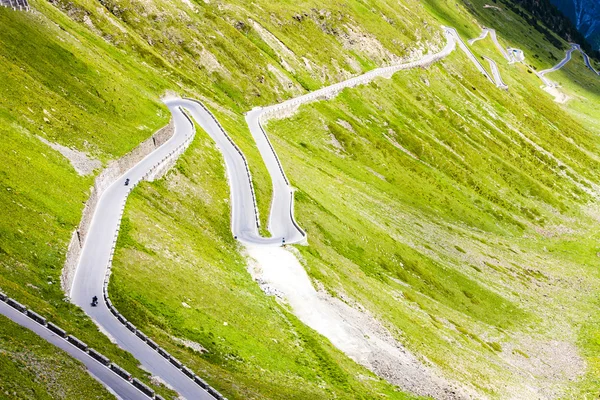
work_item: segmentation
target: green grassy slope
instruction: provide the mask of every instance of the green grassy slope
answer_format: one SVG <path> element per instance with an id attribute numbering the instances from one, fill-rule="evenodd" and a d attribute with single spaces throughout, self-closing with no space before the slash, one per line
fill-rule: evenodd
<path id="1" fill-rule="evenodd" d="M 0 316 L 0 322 L 2 326 L 0 341 L 0 391 L 2 399 L 28 399 L 32 400 L 71 399 L 109 399 L 114 398 L 102 385 L 90 377 L 85 367 L 64 353 L 31 332 L 23 332 L 22 328 L 3 316 Z"/>
<path id="2" fill-rule="evenodd" d="M 0 287 L 4 291 L 80 337 L 139 377 L 148 375 L 137 368 L 133 359 L 110 344 L 81 312 L 63 300 L 59 277 L 71 232 L 77 225 L 92 182 L 92 177 L 79 177 L 65 158 L 38 140 L 38 136 L 84 152 L 104 162 L 122 156 L 168 121 L 168 113 L 158 100 L 169 89 L 206 99 L 251 161 L 262 219 L 266 222 L 271 191 L 269 178 L 243 122 L 242 112 L 255 104 L 271 102 L 385 62 L 387 55 L 351 47 L 345 48 L 339 40 L 346 26 L 370 28 L 400 55 L 415 38 L 416 21 L 399 19 L 408 12 L 391 3 L 380 2 L 365 17 L 362 2 L 352 3 L 350 8 L 340 7 L 334 15 L 297 6 L 296 12 L 311 11 L 295 20 L 292 7 L 286 11 L 286 26 L 267 17 L 278 8 L 248 11 L 238 7 L 223 11 L 219 5 L 199 3 L 192 9 L 185 3 L 104 3 L 100 8 L 97 3 L 84 1 L 50 3 L 33 1 L 34 13 L 19 13 L 0 7 L 0 20 L 3 32 L 0 42 L 0 120 L 2 133 L 0 179 L 0 208 L 5 217 L 0 220 Z M 265 40 L 273 40 L 266 33 L 262 39 L 249 17 L 280 33 L 285 32 L 295 51 L 307 58 L 285 60 L 274 51 L 269 52 Z M 425 27 L 418 32 L 419 39 L 429 39 L 434 29 Z M 294 64 L 294 73 L 284 70 L 281 65 Z M 309 73 L 311 68 L 320 68 L 320 73 Z M 389 22 L 381 26 L 384 13 Z M 336 51 L 333 59 L 327 48 Z"/>
<path id="3" fill-rule="evenodd" d="M 272 297 L 267 297 L 245 271 L 245 261 L 229 231 L 230 211 L 228 204 L 228 188 L 220 154 L 204 132 L 198 132 L 199 137 L 168 177 L 154 184 L 143 184 L 128 202 L 127 212 L 119 238 L 120 248 L 116 254 L 115 274 L 109 286 L 112 300 L 130 319 L 230 398 L 261 399 L 304 399 L 327 398 L 366 399 L 376 394 L 385 398 L 404 399 L 408 397 L 348 359 L 323 338 L 303 325 Z M 191 341 L 186 347 L 181 339 Z"/>
<path id="4" fill-rule="evenodd" d="M 475 72 L 464 56 L 457 53 L 430 69 L 399 73 L 394 79 L 347 91 L 332 102 L 309 105 L 292 119 L 270 123 L 268 128 L 291 181 L 298 188 L 296 216 L 309 233 L 310 247 L 299 247 L 311 277 L 334 295 L 347 294 L 368 308 L 411 350 L 434 361 L 448 375 L 495 397 L 506 395 L 504 384 L 523 391 L 531 373 L 552 390 L 570 376 L 556 359 L 559 380 L 537 367 L 553 343 L 577 344 L 589 367 L 585 376 L 575 376 L 569 393 L 576 397 L 598 389 L 597 330 L 593 291 L 598 288 L 594 225 L 596 202 L 586 191 L 597 178 L 597 87 L 580 62 L 570 64 L 559 81 L 580 97 L 560 107 L 539 89 L 540 81 L 522 65 L 505 66 L 488 39 L 475 45 L 476 53 L 495 57 L 510 92 L 500 92 Z M 0 146 L 0 203 L 4 217 L 0 222 L 0 288 L 72 331 L 140 377 L 135 361 L 97 334 L 92 322 L 63 300 L 58 281 L 68 239 L 78 221 L 92 178 L 78 176 L 66 160 L 38 140 L 36 134 L 83 151 L 103 161 L 123 155 L 169 119 L 158 99 L 168 88 L 205 100 L 250 159 L 263 223 L 268 215 L 271 184 L 243 121 L 243 112 L 347 77 L 411 52 L 416 40 L 440 44 L 439 23 L 454 25 L 466 39 L 480 34 L 476 19 L 483 25 L 495 27 L 503 43 L 524 49 L 533 68 L 546 68 L 564 56 L 564 49 L 553 48 L 512 13 L 483 9 L 484 2 L 425 1 L 353 1 L 337 4 L 310 1 L 291 3 L 108 1 L 97 3 L 80 0 L 69 2 L 32 2 L 39 14 L 18 14 L 0 8 L 0 22 L 6 32 L 0 39 L 0 119 L 4 140 Z M 219 155 L 200 131 L 198 140 L 166 179 L 137 189 L 127 207 L 110 292 L 125 315 L 232 398 L 373 398 L 406 398 L 402 393 L 348 359 L 271 298 L 264 295 L 245 271 L 245 261 L 229 232 L 228 194 Z M 201 354 L 181 344 L 181 338 L 198 344 L 209 351 Z M 23 348 L 28 338 L 18 331 L 15 339 Z M 82 382 L 91 391 L 95 382 L 90 379 Z M 1 371 L 15 371 L 4 363 Z"/>
<path id="5" fill-rule="evenodd" d="M 332 102 L 307 107 L 294 118 L 269 125 L 291 178 L 299 189 L 297 216 L 310 235 L 310 246 L 300 248 L 312 277 L 335 293 L 348 294 L 401 330 L 403 340 L 456 376 L 490 394 L 501 395 L 506 384 L 514 391 L 524 382 L 519 369 L 512 369 L 510 351 L 533 338 L 538 341 L 565 339 L 577 325 L 585 323 L 594 298 L 572 297 L 571 285 L 597 285 L 595 246 L 588 238 L 597 222 L 581 212 L 591 199 L 584 192 L 583 176 L 596 182 L 597 160 L 583 151 L 597 152 L 594 137 L 547 98 L 533 99 L 541 94 L 512 89 L 509 95 L 484 89 L 486 82 L 472 71 L 468 75 L 454 54 L 441 66 L 396 76 L 392 82 L 379 82 L 367 89 L 348 92 Z M 570 242 L 568 252 L 548 252 L 549 242 L 556 247 Z M 562 320 L 561 307 L 580 310 Z M 331 144 L 332 134 L 345 148 L 337 152 Z M 490 349 L 490 342 L 498 342 L 503 350 L 499 355 Z M 395 148 L 395 142 L 414 155 L 418 160 Z M 541 146 L 558 159 L 552 159 L 531 143 Z M 555 300 L 556 306 L 546 304 L 549 292 Z M 340 126 L 339 121 L 350 122 L 352 131 Z M 410 117 L 420 111 L 427 119 Z M 553 111 L 552 121 L 542 117 Z M 456 349 L 455 343 L 468 343 Z"/>
<path id="6" fill-rule="evenodd" d="M 592 294 L 598 285 L 593 196 L 588 193 L 598 178 L 597 135 L 586 127 L 590 118 L 599 118 L 590 111 L 585 120 L 577 107 L 561 106 L 539 88 L 541 82 L 523 65 L 507 66 L 489 41 L 476 44 L 475 53 L 495 58 L 510 89 L 508 94 L 491 86 L 459 52 L 429 69 L 401 72 L 390 81 L 381 80 L 361 88 L 347 90 L 333 101 L 308 105 L 290 119 L 270 122 L 268 129 L 297 192 L 297 218 L 309 234 L 309 247 L 298 246 L 312 279 L 330 293 L 354 299 L 380 318 L 408 348 L 434 362 L 448 375 L 491 397 L 535 396 L 528 386 L 544 387 L 550 395 L 582 396 L 595 389 L 594 326 L 589 323 L 596 302 Z M 180 169 L 161 182 L 144 188 L 126 212 L 131 230 L 120 238 L 112 292 L 119 295 L 119 307 L 136 309 L 128 315 L 160 337 L 165 345 L 178 346 L 168 335 L 188 338 L 207 348 L 208 353 L 197 355 L 179 345 L 180 357 L 194 359 L 230 397 L 288 398 L 276 382 L 265 388 L 254 380 L 256 367 L 266 377 L 283 370 L 304 379 L 302 364 L 292 367 L 269 362 L 270 352 L 281 355 L 287 344 L 277 337 L 278 349 L 247 352 L 251 339 L 240 340 L 250 323 L 262 335 L 282 311 L 261 315 L 261 300 L 247 294 L 247 285 L 257 290 L 237 264 L 211 253 L 215 232 L 200 227 L 190 236 L 171 226 L 187 226 L 180 216 L 200 214 L 197 203 L 187 206 L 179 201 L 193 193 L 187 188 L 192 155 L 184 155 Z M 504 43 L 503 28 L 510 27 L 506 43 L 527 50 L 538 46 L 540 54 L 530 62 L 537 68 L 553 64 L 565 54 L 531 33 L 527 25 L 508 12 L 503 21 L 491 16 Z M 469 12 L 431 2 L 428 7 L 445 16 L 442 22 L 460 27 L 465 39 L 480 34 Z M 214 322 L 211 317 L 226 312 L 217 309 L 217 304 L 236 302 L 243 297 L 243 313 L 233 320 L 224 316 Z M 197 182 L 201 205 L 215 205 L 210 182 Z M 580 64 L 572 64 L 594 100 L 593 76 Z M 576 368 L 582 356 L 590 364 L 586 375 Z M 164 200 L 180 207 L 174 215 L 160 205 Z M 179 288 L 176 296 L 159 292 L 163 286 Z M 561 357 L 549 357 L 552 346 L 561 346 Z M 538 365 L 546 362 L 554 365 L 554 373 Z M 328 387 L 336 388 L 334 378 L 328 378 Z M 248 376 L 248 385 L 236 385 Z M 227 228 L 220 239 L 229 238 Z M 140 282 L 153 282 L 142 289 Z"/>

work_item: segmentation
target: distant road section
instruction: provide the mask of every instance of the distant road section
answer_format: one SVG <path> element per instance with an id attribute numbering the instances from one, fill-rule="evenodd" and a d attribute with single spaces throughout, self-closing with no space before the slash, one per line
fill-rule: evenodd
<path id="1" fill-rule="evenodd" d="M 500 44 L 497 38 L 496 31 L 493 29 L 487 28 L 483 28 L 481 33 L 479 37 L 470 40 L 467 42 L 471 45 L 479 40 L 485 39 L 489 34 L 493 42 L 497 48 L 507 61 L 511 63 L 515 61 L 510 55 L 508 51 L 503 47 Z"/>
<path id="2" fill-rule="evenodd" d="M 591 64 L 590 60 L 587 54 L 581 49 L 580 45 L 576 44 L 571 44 L 571 48 L 567 50 L 565 57 L 556 65 L 551 68 L 534 73 L 543 81 L 545 85 L 552 88 L 554 87 L 558 87 L 558 84 L 552 81 L 545 77 L 546 74 L 552 72 L 556 71 L 560 69 L 570 61 L 572 57 L 572 53 L 575 51 L 579 51 L 582 55 L 585 64 L 591 71 L 597 75 L 600 75 L 600 72 L 596 70 Z"/>
<path id="3" fill-rule="evenodd" d="M 580 47 L 579 49 L 584 59 L 584 61 L 586 65 L 590 70 L 598 75 L 600 75 L 600 71 L 597 71 L 591 64 L 590 60 L 588 56 Z"/>
<path id="4" fill-rule="evenodd" d="M 505 84 L 501 77 L 499 69 L 495 61 L 487 57 L 484 57 L 488 62 L 490 66 L 494 80 L 495 80 L 496 86 L 502 89 L 507 90 L 509 86 Z"/>
<path id="5" fill-rule="evenodd" d="M 568 49 L 564 58 L 564 59 L 554 66 L 550 68 L 545 70 L 539 71 L 538 75 L 543 76 L 550 72 L 556 71 L 560 69 L 567 63 L 571 60 L 572 53 L 576 50 L 580 50 L 580 46 L 576 44 L 572 44 L 570 49 Z"/>
<path id="6" fill-rule="evenodd" d="M 458 33 L 455 28 L 445 27 L 445 31 L 448 36 L 452 37 L 462 50 L 472 62 L 475 66 L 490 82 L 495 84 L 494 80 L 483 66 L 479 60 L 471 51 L 466 45 Z"/>

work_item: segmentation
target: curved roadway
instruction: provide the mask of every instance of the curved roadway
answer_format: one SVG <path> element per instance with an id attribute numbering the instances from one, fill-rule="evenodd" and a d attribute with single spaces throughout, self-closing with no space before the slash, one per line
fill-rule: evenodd
<path id="1" fill-rule="evenodd" d="M 100 302 L 97 307 L 91 307 L 90 300 L 94 295 L 101 297 L 105 277 L 111 261 L 113 247 L 120 222 L 123 205 L 130 191 L 153 167 L 186 141 L 194 133 L 194 129 L 180 108 L 185 108 L 191 116 L 213 139 L 223 155 L 229 180 L 232 212 L 231 226 L 232 232 L 237 239 L 247 244 L 276 245 L 305 241 L 305 234 L 293 219 L 293 192 L 276 155 L 261 125 L 261 121 L 267 114 L 332 95 L 347 87 L 367 82 L 379 76 L 389 75 L 398 70 L 427 64 L 442 58 L 454 50 L 454 39 L 448 35 L 448 43 L 441 52 L 425 56 L 422 60 L 397 66 L 382 68 L 283 103 L 275 106 L 255 109 L 246 114 L 247 123 L 271 177 L 273 185 L 273 197 L 269 221 L 269 229 L 273 236 L 269 238 L 261 237 L 258 230 L 258 216 L 251 179 L 245 158 L 210 112 L 199 102 L 186 99 L 171 99 L 165 102 L 173 115 L 174 136 L 122 176 L 105 191 L 98 202 L 86 240 L 84 244 L 70 294 L 73 302 L 78 305 L 111 337 L 123 348 L 130 352 L 153 374 L 159 376 L 181 395 L 189 399 L 211 399 L 210 395 L 196 385 L 181 372 L 120 323 L 110 311 L 104 302 Z M 124 186 L 125 179 L 130 179 L 130 186 Z"/>
<path id="2" fill-rule="evenodd" d="M 374 70 L 362 75 L 273 106 L 254 109 L 246 114 L 247 123 L 272 180 L 273 194 L 268 227 L 273 237 L 261 237 L 258 229 L 259 221 L 252 181 L 245 158 L 212 114 L 199 102 L 186 99 L 173 99 L 166 101 L 174 119 L 174 134 L 172 138 L 136 165 L 107 189 L 99 200 L 81 256 L 71 292 L 72 300 L 78 305 L 122 347 L 133 354 L 146 369 L 159 376 L 181 395 L 189 399 L 211 399 L 212 397 L 126 328 L 111 314 L 104 302 L 93 308 L 89 303 L 92 296 L 101 296 L 106 272 L 111 260 L 115 236 L 120 223 L 121 209 L 131 189 L 157 164 L 194 134 L 194 128 L 181 109 L 186 109 L 193 118 L 213 139 L 223 155 L 230 185 L 232 215 L 231 230 L 238 240 L 247 244 L 278 245 L 304 241 L 306 235 L 293 219 L 293 191 L 278 159 L 261 124 L 269 116 L 297 106 L 303 103 L 330 97 L 345 88 L 368 82 L 379 76 L 389 76 L 398 70 L 426 65 L 444 57 L 454 50 L 456 42 L 478 69 L 493 83 L 505 88 L 495 63 L 490 62 L 495 81 L 464 43 L 455 29 L 446 27 L 445 31 L 448 43 L 444 49 L 438 53 L 428 55 L 418 61 Z M 570 51 L 561 64 L 540 74 L 558 69 L 570 59 Z M 126 178 L 130 179 L 130 187 L 123 186 Z"/>
<path id="3" fill-rule="evenodd" d="M 587 67 L 593 72 L 598 75 L 600 75 L 600 72 L 595 69 L 591 64 L 590 60 L 588 56 L 580 47 L 579 50 L 581 53 L 584 59 L 584 61 Z"/>
<path id="4" fill-rule="evenodd" d="M 261 237 L 258 230 L 258 216 L 251 178 L 245 158 L 210 112 L 199 102 L 179 98 L 165 101 L 173 116 L 174 134 L 169 140 L 133 167 L 110 186 L 99 199 L 81 255 L 70 294 L 72 301 L 83 309 L 119 346 L 128 351 L 151 373 L 160 377 L 184 398 L 204 400 L 214 398 L 118 321 L 103 301 L 92 308 L 90 302 L 93 295 L 102 298 L 104 281 L 111 262 L 115 242 L 125 201 L 132 188 L 159 164 L 187 142 L 196 131 L 181 109 L 185 108 L 198 124 L 213 138 L 224 157 L 231 190 L 232 219 L 231 228 L 237 239 L 245 243 L 263 245 L 280 245 L 284 243 L 295 243 L 305 240 L 305 234 L 293 219 L 293 191 L 261 124 L 268 117 L 303 103 L 330 97 L 347 87 L 351 87 L 368 82 L 379 76 L 388 77 L 399 70 L 428 65 L 450 54 L 458 43 L 481 72 L 493 83 L 493 80 L 479 61 L 469 50 L 454 28 L 445 28 L 447 43 L 442 51 L 428 55 L 417 61 L 377 69 L 362 75 L 273 106 L 255 109 L 246 114 L 246 120 L 273 182 L 273 198 L 269 221 L 269 229 L 273 236 L 269 238 Z M 127 389 L 120 389 L 122 381 L 116 382 L 110 377 L 106 377 L 91 363 L 84 361 L 93 373 L 107 386 L 124 393 L 121 397 L 128 398 Z M 45 333 L 34 329 L 42 337 L 56 344 L 53 338 Z M 24 326 L 32 325 L 21 319 L 15 321 Z M 123 185 L 126 179 L 130 180 L 129 186 Z M 5 314 L 4 307 L 0 307 L 0 313 Z M 62 342 L 57 345 L 62 348 Z"/>
<path id="5" fill-rule="evenodd" d="M 21 312 L 18 311 L 4 302 L 0 300 L 0 313 L 19 325 L 32 331 L 48 342 L 63 350 L 74 358 L 82 362 L 87 368 L 90 374 L 106 386 L 110 392 L 119 398 L 125 400 L 146 400 L 149 398 L 141 392 L 130 383 L 117 375 L 104 365 L 94 359 L 87 353 L 81 350 L 50 330 L 44 326 L 36 322 Z"/>
<path id="6" fill-rule="evenodd" d="M 169 107 L 172 111 L 175 130 L 173 136 L 164 144 L 146 157 L 113 183 L 103 194 L 99 200 L 91 223 L 88 235 L 83 247 L 70 295 L 73 302 L 82 308 L 102 329 L 110 337 L 122 348 L 128 351 L 152 374 L 159 376 L 181 395 L 188 399 L 212 399 L 214 398 L 190 379 L 118 321 L 108 308 L 105 302 L 101 301 L 93 308 L 90 303 L 93 296 L 103 297 L 103 285 L 108 266 L 112 256 L 113 244 L 120 223 L 122 207 L 130 191 L 159 161 L 164 159 L 193 133 L 193 127 L 182 112 Z M 130 179 L 129 187 L 124 185 L 125 179 Z"/>
<path id="7" fill-rule="evenodd" d="M 273 194 L 269 222 L 269 227 L 272 237 L 267 238 L 260 236 L 258 229 L 259 223 L 252 183 L 246 161 L 243 155 L 211 113 L 200 103 L 193 100 L 183 99 L 174 99 L 166 102 L 174 115 L 181 113 L 180 107 L 185 108 L 193 118 L 214 141 L 223 155 L 229 180 L 232 214 L 231 231 L 239 241 L 249 244 L 270 245 L 280 245 L 284 243 L 296 243 L 305 240 L 305 235 L 295 222 L 293 218 L 293 192 L 284 174 L 277 157 L 258 121 L 260 113 L 255 110 L 247 114 L 250 130 L 256 142 L 258 149 L 271 177 L 273 185 Z"/>
<path id="8" fill-rule="evenodd" d="M 571 60 L 571 56 L 574 51 L 580 49 L 579 45 L 573 44 L 572 44 L 570 49 L 566 52 L 564 59 L 554 66 L 548 69 L 543 70 L 538 73 L 539 76 L 543 76 L 548 73 L 556 71 L 560 69 L 567 63 Z"/>
<path id="9" fill-rule="evenodd" d="M 481 40 L 486 38 L 488 34 L 491 36 L 492 40 L 497 48 L 509 63 L 514 62 L 511 58 L 507 50 L 502 47 L 499 42 L 497 38 L 496 31 L 490 28 L 483 28 L 481 33 L 479 37 L 472 39 L 468 40 L 468 43 L 471 45 L 477 41 Z"/>
<path id="10" fill-rule="evenodd" d="M 479 71 L 491 82 L 495 84 L 494 80 L 483 66 L 479 60 L 471 51 L 466 45 L 458 33 L 455 28 L 445 27 L 446 34 L 452 36 L 458 44 L 461 49 L 467 56 L 472 62 Z"/>
<path id="11" fill-rule="evenodd" d="M 572 54 L 576 50 L 580 52 L 583 56 L 584 62 L 588 69 L 589 69 L 597 75 L 600 75 L 600 72 L 596 71 L 592 65 L 587 54 L 581 49 L 580 45 L 571 43 L 571 48 L 567 50 L 565 57 L 557 64 L 551 68 L 536 72 L 536 75 L 543 81 L 546 86 L 551 87 L 556 87 L 559 85 L 545 77 L 546 74 L 552 72 L 559 70 L 571 60 Z"/>
<path id="12" fill-rule="evenodd" d="M 499 69 L 495 61 L 490 58 L 486 57 L 484 57 L 488 62 L 490 66 L 492 73 L 492 75 L 495 81 L 497 87 L 507 90 L 508 89 L 508 85 L 506 85 L 502 79 Z"/>

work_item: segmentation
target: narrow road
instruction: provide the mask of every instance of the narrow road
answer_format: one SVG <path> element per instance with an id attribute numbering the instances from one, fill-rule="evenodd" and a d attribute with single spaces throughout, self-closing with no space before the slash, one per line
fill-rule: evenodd
<path id="1" fill-rule="evenodd" d="M 191 116 L 213 139 L 222 153 L 225 162 L 230 185 L 232 216 L 231 228 L 234 236 L 243 243 L 255 245 L 278 246 L 284 243 L 297 243 L 305 240 L 306 236 L 293 218 L 293 191 L 274 150 L 262 126 L 266 119 L 312 101 L 330 98 L 346 88 L 367 83 L 378 77 L 388 77 L 400 70 L 426 66 L 443 58 L 452 52 L 458 44 L 476 66 L 490 81 L 494 82 L 490 76 L 453 28 L 444 28 L 447 41 L 446 46 L 439 52 L 426 55 L 421 60 L 375 69 L 367 73 L 272 106 L 254 109 L 246 114 L 246 121 L 273 182 L 273 197 L 268 227 L 273 236 L 268 238 L 261 237 L 258 229 L 259 221 L 252 181 L 245 157 L 222 128 L 213 115 L 200 103 L 193 100 L 176 98 L 165 101 L 173 116 L 174 134 L 169 140 L 133 167 L 110 186 L 99 199 L 81 255 L 70 293 L 71 300 L 79 306 L 101 327 L 104 332 L 122 348 L 128 351 L 149 371 L 163 380 L 184 398 L 198 400 L 213 400 L 213 396 L 196 384 L 166 359 L 118 321 L 102 300 L 95 308 L 90 303 L 92 296 L 103 298 L 103 286 L 111 263 L 117 234 L 125 202 L 132 188 L 159 164 L 188 142 L 194 134 L 195 128 L 180 108 L 185 108 Z M 122 389 L 122 381 L 114 382 L 92 363 L 90 369 L 102 382 L 124 398 L 130 398 L 127 389 Z M 38 329 L 34 331 L 52 343 L 54 339 Z M 28 321 L 17 318 L 16 322 L 29 328 Z M 4 307 L 0 307 L 0 313 L 6 315 Z M 130 183 L 126 187 L 126 178 Z"/>
<path id="2" fill-rule="evenodd" d="M 477 41 L 485 39 L 488 35 L 490 30 L 488 28 L 484 28 L 483 27 L 482 32 L 478 37 L 468 40 L 469 45 L 472 45 Z"/>
<path id="3" fill-rule="evenodd" d="M 173 117 L 175 132 L 169 140 L 137 164 L 112 184 L 99 199 L 81 255 L 70 296 L 73 302 L 79 306 L 122 348 L 130 352 L 151 374 L 159 376 L 181 395 L 190 400 L 195 399 L 208 400 L 214 398 L 195 383 L 118 321 L 108 308 L 105 302 L 101 301 L 93 308 L 90 303 L 94 295 L 102 300 L 104 279 L 112 254 L 113 244 L 120 221 L 122 206 L 132 187 L 142 180 L 145 174 L 193 134 L 193 127 L 182 112 L 170 107 Z M 125 179 L 130 179 L 130 186 L 125 186 Z M 103 381 L 107 386 L 113 383 Z"/>
<path id="4" fill-rule="evenodd" d="M 199 102 L 186 99 L 174 99 L 166 102 L 172 113 L 176 115 L 181 113 L 179 107 L 184 108 L 188 111 L 196 123 L 212 138 L 223 155 L 229 180 L 232 212 L 232 222 L 231 227 L 233 235 L 240 241 L 247 244 L 272 245 L 280 246 L 284 243 L 297 243 L 305 240 L 305 234 L 293 220 L 293 193 L 283 172 L 276 155 L 260 125 L 255 123 L 256 112 L 250 112 L 246 118 L 251 124 L 250 129 L 273 183 L 273 196 L 269 221 L 269 227 L 272 237 L 266 238 L 261 236 L 258 229 L 259 224 L 255 198 L 252 185 L 252 181 L 245 157 L 211 113 Z"/>
<path id="5" fill-rule="evenodd" d="M 90 355 L 76 347 L 69 342 L 15 309 L 4 302 L 0 300 L 0 313 L 10 319 L 14 322 L 32 331 L 48 342 L 56 346 L 84 364 L 91 375 L 102 383 L 116 396 L 124 400 L 148 400 L 148 397 L 135 388 L 132 384 L 118 376 L 108 368 L 90 356 Z"/>
<path id="6" fill-rule="evenodd" d="M 584 62 L 588 69 L 589 69 L 597 75 L 600 75 L 600 72 L 596 71 L 592 65 L 587 54 L 581 49 L 580 45 L 571 43 L 571 48 L 567 50 L 565 57 L 559 63 L 552 67 L 535 73 L 544 83 L 547 87 L 558 87 L 558 84 L 552 81 L 545 77 L 546 74 L 552 72 L 559 70 L 571 60 L 573 51 L 578 51 L 583 55 Z"/>
<path id="7" fill-rule="evenodd" d="M 506 85 L 503 81 L 498 67 L 495 61 L 487 57 L 484 57 L 488 62 L 490 66 L 494 80 L 495 80 L 496 86 L 502 89 L 506 90 L 508 89 L 508 85 Z"/>
<path id="8" fill-rule="evenodd" d="M 539 76 L 543 76 L 548 73 L 556 71 L 560 69 L 567 63 L 571 60 L 572 53 L 576 50 L 580 49 L 579 45 L 573 44 L 572 44 L 570 49 L 568 50 L 567 51 L 564 59 L 554 66 L 548 69 L 540 71 L 538 74 Z"/>
<path id="9" fill-rule="evenodd" d="M 454 39 L 461 49 L 473 63 L 478 70 L 491 82 L 495 84 L 494 80 L 483 66 L 479 60 L 471 51 L 466 45 L 458 33 L 455 28 L 445 27 L 445 32 L 449 35 L 454 38 Z"/>
<path id="10" fill-rule="evenodd" d="M 596 75 L 600 75 L 600 72 L 596 70 L 595 69 L 591 64 L 590 60 L 588 56 L 580 47 L 579 50 L 581 53 L 584 59 L 584 61 L 586 65 L 592 72 L 596 73 Z"/>
<path id="11" fill-rule="evenodd" d="M 481 33 L 479 37 L 472 39 L 468 40 L 469 46 L 479 40 L 485 39 L 489 34 L 493 42 L 497 48 L 504 57 L 509 63 L 514 62 L 505 48 L 501 46 L 498 40 L 495 30 L 490 28 L 483 28 Z"/>

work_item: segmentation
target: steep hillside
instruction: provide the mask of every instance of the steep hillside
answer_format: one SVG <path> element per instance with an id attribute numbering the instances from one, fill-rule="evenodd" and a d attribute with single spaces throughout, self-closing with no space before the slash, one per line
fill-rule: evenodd
<path id="1" fill-rule="evenodd" d="M 496 59 L 511 90 L 502 93 L 480 76 L 460 53 L 428 69 L 400 73 L 391 81 L 378 81 L 365 88 L 347 90 L 335 100 L 307 106 L 288 120 L 271 122 L 267 128 L 297 191 L 297 218 L 309 234 L 309 245 L 297 247 L 306 270 L 322 294 L 371 312 L 410 350 L 433 363 L 442 373 L 480 396 L 530 398 L 579 397 L 596 387 L 594 352 L 595 328 L 586 321 L 595 314 L 593 292 L 599 283 L 593 239 L 595 222 L 592 189 L 597 180 L 596 131 L 589 132 L 583 121 L 598 120 L 598 113 L 582 114 L 598 98 L 593 75 L 581 64 L 569 64 L 579 77 L 567 76 L 564 83 L 587 87 L 587 94 L 562 107 L 539 88 L 540 82 L 525 66 L 507 66 L 491 44 L 477 44 L 476 51 Z M 308 360 L 289 366 L 299 349 L 306 357 L 315 353 L 311 342 L 303 338 L 296 321 L 281 333 L 272 327 L 294 318 L 274 300 L 267 304 L 278 311 L 263 315 L 265 300 L 245 274 L 245 261 L 226 262 L 231 253 L 226 196 L 211 196 L 224 172 L 218 168 L 202 179 L 194 173 L 197 155 L 186 155 L 177 168 L 163 182 L 143 187 L 126 211 L 128 229 L 122 233 L 111 292 L 119 298 L 118 303 L 137 324 L 151 331 L 180 358 L 216 381 L 231 398 L 290 398 L 312 398 L 315 381 L 330 392 L 354 399 L 362 392 L 353 382 L 343 386 L 329 374 L 321 372 L 318 378 L 304 370 L 321 371 Z M 510 11 L 485 8 L 483 1 L 464 8 L 429 1 L 425 7 L 445 24 L 458 27 L 465 37 L 476 37 L 480 31 L 471 14 L 479 17 L 482 25 L 495 27 L 505 44 L 524 49 L 531 64 L 543 70 L 562 58 L 567 45 L 553 34 L 553 42 Z M 201 356 L 181 346 L 182 337 L 206 348 Z M 178 288 L 176 297 L 162 291 L 163 287 Z M 221 207 L 220 223 L 215 223 L 216 206 Z M 347 374 L 351 367 L 338 362 Z M 225 301 L 235 307 L 220 308 Z M 197 220 L 184 222 L 193 214 Z"/>
<path id="2" fill-rule="evenodd" d="M 552 3 L 568 17 L 575 26 L 596 50 L 600 50 L 600 4 L 592 0 L 552 0 Z"/>
<path id="3" fill-rule="evenodd" d="M 343 93 L 333 100 L 306 105 L 288 118 L 272 121 L 266 126 L 296 192 L 296 218 L 308 232 L 308 245 L 292 247 L 322 297 L 375 319 L 392 340 L 460 391 L 496 398 L 579 398 L 598 391 L 598 266 L 596 245 L 599 117 L 596 107 L 600 92 L 596 77 L 576 58 L 555 77 L 572 99 L 565 104 L 554 103 L 531 70 L 548 68 L 563 57 L 568 44 L 546 26 L 532 27 L 530 12 L 502 5 L 493 7 L 481 0 L 464 2 L 429 0 L 323 2 L 221 1 L 35 1 L 33 13 L 17 13 L 0 7 L 0 75 L 0 126 L 5 139 L 0 146 L 0 204 L 5 218 L 0 219 L 0 289 L 57 322 L 149 382 L 135 360 L 99 333 L 91 320 L 64 299 L 59 280 L 68 241 L 78 222 L 94 176 L 110 160 L 122 156 L 168 121 L 169 114 L 158 98 L 168 91 L 201 99 L 209 106 L 248 157 L 264 226 L 272 197 L 269 177 L 244 123 L 243 113 L 255 106 L 271 104 L 401 59 L 414 59 L 445 44 L 440 24 L 454 26 L 465 39 L 478 36 L 482 26 L 495 27 L 503 45 L 525 50 L 526 64 L 507 65 L 490 42 L 477 42 L 473 51 L 496 60 L 510 91 L 501 91 L 482 77 L 459 51 L 430 68 L 407 71 Z M 248 272 L 251 262 L 229 231 L 228 189 L 220 154 L 201 130 L 194 144 L 163 180 L 140 185 L 128 202 L 109 290 L 121 312 L 231 399 L 412 398 L 416 387 L 401 385 L 376 367 L 358 364 L 316 331 L 303 324 L 283 299 L 266 294 Z M 47 348 L 10 324 L 0 324 L 0 352 L 18 355 L 25 348 L 42 358 Z M 31 367 L 14 356 L 0 365 L 0 391 L 10 393 L 17 375 L 31 376 Z M 78 151 L 88 175 L 80 175 L 56 144 Z M 82 393 L 98 390 L 97 382 L 79 374 Z M 71 387 L 66 372 L 52 376 L 58 387 Z M 65 361 L 64 371 L 81 369 Z M 153 383 L 165 397 L 173 393 Z M 38 381 L 33 390 L 46 390 Z"/>
<path id="4" fill-rule="evenodd" d="M 249 10 L 233 5 L 177 2 L 93 4 L 86 2 L 33 2 L 33 13 L 20 13 L 0 7 L 0 19 L 2 27 L 0 66 L 2 75 L 0 113 L 3 136 L 0 203 L 4 217 L 0 221 L 0 262 L 4 271 L 0 276 L 1 290 L 67 329 L 139 377 L 147 376 L 132 358 L 112 345 L 81 312 L 63 300 L 60 277 L 68 242 L 78 222 L 94 176 L 110 160 L 122 156 L 168 121 L 169 115 L 158 99 L 169 89 L 204 99 L 231 119 L 224 122 L 250 160 L 262 214 L 266 217 L 270 199 L 270 182 L 257 152 L 243 127 L 241 112 L 256 104 L 266 104 L 403 57 L 421 53 L 429 41 L 438 42 L 441 36 L 424 11 L 415 15 L 404 6 L 379 3 L 367 12 L 363 4 L 356 2 L 328 9 L 317 8 L 317 2 L 309 7 L 288 8 L 276 19 L 270 20 L 279 7 L 265 3 L 262 8 Z M 71 148 L 70 161 L 59 152 L 60 146 Z M 278 31 L 280 39 L 275 38 L 269 31 Z M 26 347 L 28 338 L 22 337 L 22 347 Z"/>
<path id="5" fill-rule="evenodd" d="M 529 24 L 537 30 L 545 35 L 546 40 L 553 42 L 555 46 L 559 46 L 561 42 L 554 40 L 553 33 L 565 40 L 581 44 L 584 49 L 598 58 L 597 47 L 593 41 L 588 39 L 586 35 L 586 31 L 582 25 L 582 15 L 579 15 L 580 20 L 569 19 L 569 15 L 555 6 L 555 1 L 563 1 L 561 0 L 501 0 L 503 5 L 511 9 L 529 22 Z"/>

